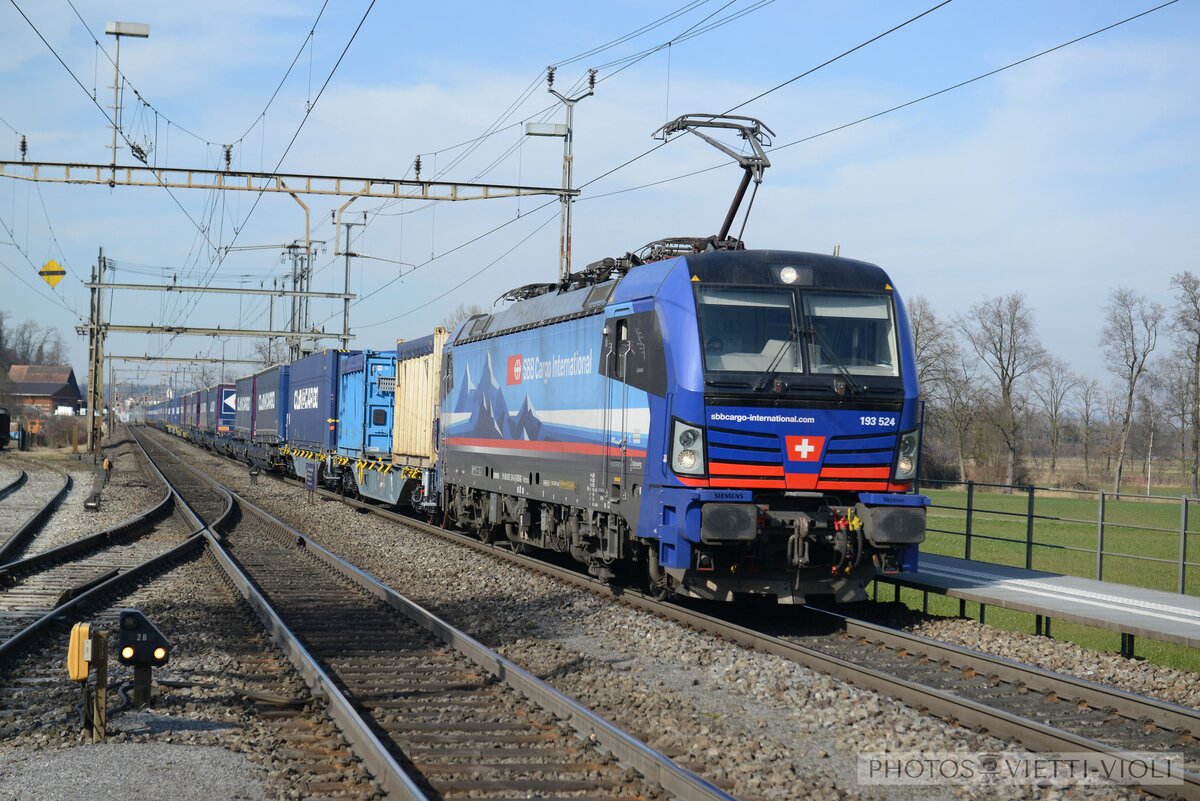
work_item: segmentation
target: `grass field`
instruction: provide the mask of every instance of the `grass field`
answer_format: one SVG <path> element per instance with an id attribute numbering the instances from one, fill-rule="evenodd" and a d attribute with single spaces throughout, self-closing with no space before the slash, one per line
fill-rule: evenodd
<path id="1" fill-rule="evenodd" d="M 1178 591 L 1182 505 L 1177 487 L 1175 499 L 1159 501 L 1126 497 L 1105 499 L 1103 580 L 1172 592 Z M 1097 548 L 1100 510 L 1098 497 L 1038 490 L 1034 494 L 1032 569 L 1097 578 Z M 971 500 L 971 560 L 1024 567 L 1026 563 L 1029 497 L 1024 491 L 1008 495 L 976 489 Z M 928 511 L 925 552 L 960 557 L 966 556 L 967 494 L 966 489 L 921 489 L 934 503 Z M 1152 662 L 1200 672 L 1200 652 L 1185 647 L 1138 638 L 1136 653 Z M 1200 595 L 1200 501 L 1187 504 L 1186 565 L 1184 588 L 1188 594 Z M 1053 630 L 1055 638 L 1071 641 L 1086 647 L 1116 652 L 1120 649 L 1120 634 L 1055 620 Z M 1034 632 L 1034 615 L 988 606 L 985 622 L 1008 630 Z M 930 594 L 927 607 L 932 614 L 958 615 L 959 600 Z M 903 590 L 900 599 L 911 608 L 920 609 L 924 603 L 921 591 Z M 891 586 L 881 585 L 879 599 L 892 600 Z M 967 602 L 967 613 L 978 619 L 978 604 Z"/>
<path id="2" fill-rule="evenodd" d="M 1173 592 L 1178 590 L 1182 500 L 1161 501 L 1105 497 L 1103 580 Z M 1038 491 L 1034 497 L 1032 568 L 1097 579 L 1099 500 L 1094 497 L 1077 497 Z M 1025 567 L 1029 496 L 1023 492 L 1011 495 L 976 490 L 972 499 L 970 559 Z M 961 557 L 966 556 L 967 491 L 924 489 L 934 504 L 928 511 L 925 551 Z M 1200 595 L 1200 502 L 1188 502 L 1187 538 L 1185 592 Z"/>

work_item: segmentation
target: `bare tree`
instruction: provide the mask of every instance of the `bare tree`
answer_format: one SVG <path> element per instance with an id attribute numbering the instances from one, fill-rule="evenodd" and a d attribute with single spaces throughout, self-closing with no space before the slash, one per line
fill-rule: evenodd
<path id="1" fill-rule="evenodd" d="M 968 481 L 967 458 L 968 448 L 981 408 L 980 397 L 982 390 L 974 361 L 960 355 L 945 369 L 944 380 L 936 385 L 939 391 L 935 401 L 941 413 L 939 417 L 951 435 L 954 447 L 959 482 Z"/>
<path id="2" fill-rule="evenodd" d="M 1139 428 L 1144 448 L 1143 473 L 1146 484 L 1146 495 L 1150 496 L 1154 446 L 1162 414 L 1163 386 L 1160 377 L 1152 372 L 1148 372 L 1139 389 L 1137 407 L 1141 417 Z"/>
<path id="3" fill-rule="evenodd" d="M 6 369 L 11 363 L 9 356 L 7 321 L 10 315 L 8 311 L 0 310 L 0 370 Z"/>
<path id="4" fill-rule="evenodd" d="M 1012 485 L 1018 479 L 1018 456 L 1021 444 L 1020 418 L 1024 405 L 1021 381 L 1042 364 L 1045 354 L 1034 329 L 1033 314 L 1023 294 L 1019 292 L 995 298 L 988 297 L 971 307 L 969 314 L 957 320 L 957 324 L 980 359 L 997 380 L 998 404 L 994 422 L 1003 440 L 1007 453 L 1006 484 Z"/>
<path id="5" fill-rule="evenodd" d="M 451 331 L 462 321 L 476 315 L 488 313 L 486 309 L 478 304 L 474 303 L 470 304 L 461 303 L 437 324 Z"/>
<path id="6" fill-rule="evenodd" d="M 952 372 L 959 354 L 959 348 L 951 329 L 940 320 L 925 296 L 917 296 L 908 304 L 907 309 L 913 340 L 919 385 L 922 396 L 928 398 L 940 394 L 936 386 L 947 379 Z"/>
<path id="7" fill-rule="evenodd" d="M 1088 378 L 1079 380 L 1076 386 L 1076 410 L 1079 416 L 1082 436 L 1085 478 L 1090 477 L 1090 448 L 1093 432 L 1099 415 L 1102 410 L 1103 389 L 1097 379 Z"/>
<path id="8" fill-rule="evenodd" d="M 1156 347 L 1159 322 L 1166 312 L 1161 305 L 1151 302 L 1133 290 L 1125 287 L 1118 287 L 1111 292 L 1109 302 L 1105 308 L 1105 324 L 1101 334 L 1101 344 L 1108 361 L 1108 367 L 1119 380 L 1123 389 L 1124 401 L 1119 412 L 1120 431 L 1117 444 L 1114 492 L 1120 491 L 1129 432 L 1132 422 L 1137 385 L 1145 373 L 1147 360 Z"/>
<path id="9" fill-rule="evenodd" d="M 282 347 L 276 343 L 274 338 L 269 337 L 254 341 L 253 350 L 253 358 L 258 361 L 267 366 L 274 364 L 282 358 Z"/>
<path id="10" fill-rule="evenodd" d="M 1048 356 L 1036 373 L 1032 390 L 1049 423 L 1051 455 L 1050 472 L 1055 473 L 1067 398 L 1078 382 L 1078 378 L 1071 372 L 1067 363 L 1058 357 Z"/>
<path id="11" fill-rule="evenodd" d="M 1200 278 L 1188 271 L 1172 276 L 1171 283 L 1178 293 L 1171 321 L 1171 330 L 1174 335 L 1177 348 L 1188 370 L 1190 395 L 1189 418 L 1183 425 L 1190 425 L 1191 436 L 1190 441 L 1191 459 L 1190 470 L 1190 495 L 1195 496 L 1200 495 Z"/>
<path id="12" fill-rule="evenodd" d="M 206 388 L 216 385 L 218 381 L 219 372 L 217 366 L 210 364 L 202 364 L 198 368 L 193 378 L 197 389 Z"/>
<path id="13" fill-rule="evenodd" d="M 1162 361 L 1154 367 L 1161 384 L 1163 413 L 1161 418 L 1173 431 L 1178 448 L 1178 458 L 1183 475 L 1189 472 L 1188 447 L 1192 400 L 1192 373 L 1190 366 L 1173 358 Z"/>

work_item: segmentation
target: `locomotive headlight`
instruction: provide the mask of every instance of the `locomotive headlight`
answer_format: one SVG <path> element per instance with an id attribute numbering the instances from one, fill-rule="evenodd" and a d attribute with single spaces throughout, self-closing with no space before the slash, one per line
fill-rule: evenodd
<path id="1" fill-rule="evenodd" d="M 703 429 L 689 425 L 679 420 L 674 420 L 671 443 L 671 466 L 676 473 L 692 475 L 702 475 L 705 471 Z"/>
<path id="2" fill-rule="evenodd" d="M 787 284 L 794 284 L 798 277 L 798 273 L 794 266 L 784 266 L 779 273 L 779 277 L 782 283 Z"/>
<path id="3" fill-rule="evenodd" d="M 917 453 L 919 449 L 919 430 L 914 430 L 900 434 L 900 439 L 894 475 L 895 480 L 909 480 L 915 478 Z"/>

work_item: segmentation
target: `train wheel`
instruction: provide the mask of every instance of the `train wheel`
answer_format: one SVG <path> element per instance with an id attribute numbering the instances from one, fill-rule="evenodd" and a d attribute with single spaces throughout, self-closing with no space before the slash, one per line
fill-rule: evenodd
<path id="1" fill-rule="evenodd" d="M 646 559 L 647 569 L 647 581 L 649 592 L 656 600 L 665 601 L 674 595 L 670 576 L 663 572 L 660 565 L 656 546 L 651 546 L 648 550 Z"/>

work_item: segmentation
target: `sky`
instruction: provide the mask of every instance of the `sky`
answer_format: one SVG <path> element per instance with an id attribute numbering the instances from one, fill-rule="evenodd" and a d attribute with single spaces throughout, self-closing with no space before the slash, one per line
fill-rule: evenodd
<path id="1" fill-rule="evenodd" d="M 126 82 L 122 132 L 161 167 L 220 168 L 228 144 L 233 169 L 410 179 L 419 154 L 424 178 L 554 187 L 561 182 L 561 139 L 523 137 L 523 121 L 565 122 L 564 109 L 546 92 L 545 67 L 557 63 L 555 89 L 577 89 L 596 67 L 596 92 L 575 106 L 574 265 L 619 255 L 662 237 L 716 233 L 741 175 L 738 168 L 696 137 L 682 136 L 651 152 L 653 131 L 680 114 L 734 112 L 759 118 L 775 133 L 767 170 L 744 233 L 748 247 L 840 253 L 884 266 L 903 297 L 922 295 L 948 321 L 987 295 L 1026 294 L 1044 346 L 1084 375 L 1108 380 L 1099 338 L 1108 292 L 1123 284 L 1169 307 L 1171 275 L 1200 268 L 1200 8 L 1186 0 L 971 84 L 860 123 L 843 127 L 1078 38 L 1158 5 L 1110 0 L 954 0 L 874 41 L 869 41 L 936 5 L 936 0 L 636 0 L 404 3 L 347 0 L 202 4 L 9 0 L 0 4 L 0 159 L 19 160 L 22 134 L 32 162 L 110 163 L 114 38 L 102 32 L 110 19 L 147 23 L 149 39 L 122 39 L 120 66 Z M 291 271 L 282 246 L 305 237 L 304 212 L 288 195 L 37 183 L 0 178 L 0 310 L 63 330 L 80 383 L 86 375 L 87 341 L 74 333 L 89 306 L 84 283 L 101 249 L 117 266 L 111 281 L 265 288 Z M 448 202 L 355 200 L 344 219 L 355 222 L 351 268 L 353 347 L 382 348 L 426 334 L 460 304 L 490 305 L 509 288 L 557 277 L 559 224 L 553 197 Z M 232 296 L 121 292 L 110 297 L 112 323 L 261 328 L 286 316 L 285 301 Z M 249 357 L 253 343 L 244 339 L 113 333 L 109 353 Z M 341 291 L 344 276 L 330 215 L 345 199 L 307 196 L 317 291 Z M 341 301 L 315 300 L 313 323 L 340 334 Z M 67 277 L 52 291 L 36 274 L 49 257 L 66 265 Z M 117 380 L 139 381 L 178 367 L 124 365 Z M 123 143 L 117 162 L 136 163 Z"/>

